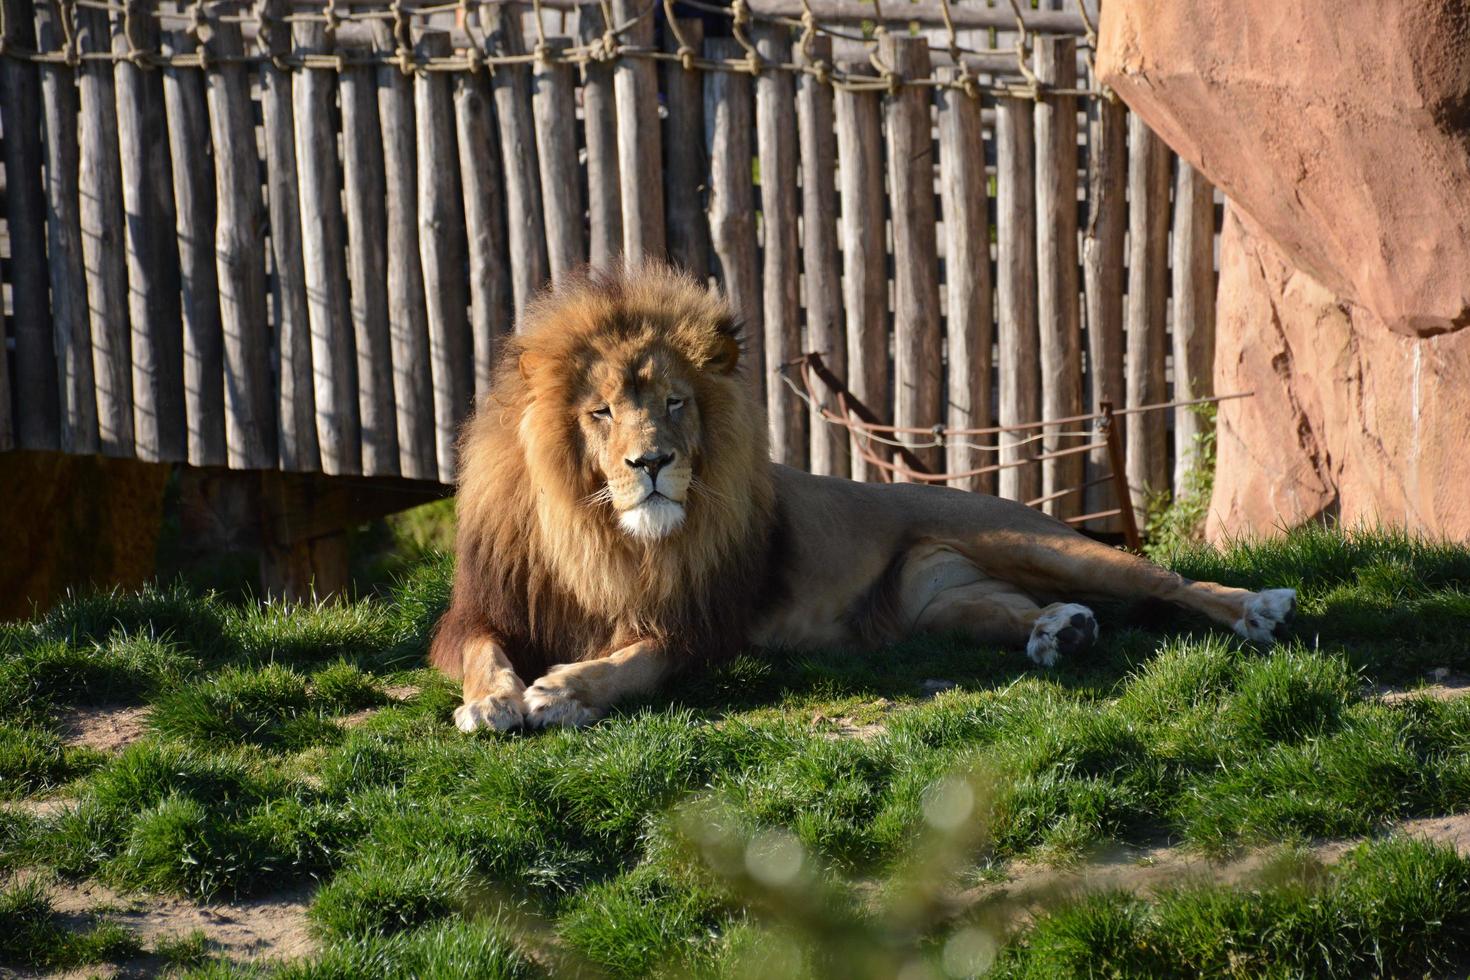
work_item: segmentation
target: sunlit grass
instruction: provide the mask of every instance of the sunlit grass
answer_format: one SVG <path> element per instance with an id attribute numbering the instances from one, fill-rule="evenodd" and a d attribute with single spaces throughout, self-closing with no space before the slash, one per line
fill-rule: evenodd
<path id="1" fill-rule="evenodd" d="M 1401 842 L 1370 846 L 1336 872 L 1318 870 L 1244 890 L 1197 888 L 1161 897 L 1093 896 L 1053 905 L 1026 927 L 997 916 L 982 891 L 1015 860 L 1072 867 L 1108 843 L 1178 843 L 1202 853 L 1377 832 L 1402 818 L 1453 813 L 1470 805 L 1470 701 L 1378 701 L 1375 684 L 1417 684 L 1429 668 L 1470 669 L 1470 550 L 1391 535 L 1305 530 L 1279 543 L 1179 552 L 1169 559 L 1185 574 L 1243 585 L 1299 587 L 1302 613 L 1294 639 L 1258 649 L 1196 619 L 1122 605 L 1101 608 L 1102 642 L 1084 657 L 1043 672 L 1021 655 L 949 638 L 912 641 L 884 651 L 790 656 L 754 651 L 583 730 L 463 736 L 449 722 L 458 689 L 422 667 L 429 630 L 448 597 L 449 563 L 431 558 L 409 570 L 388 597 L 345 604 L 242 606 L 179 589 L 76 598 L 41 619 L 0 630 L 0 797 L 61 796 L 59 811 L 0 810 L 0 873 L 40 869 L 136 889 L 215 899 L 306 886 L 320 954 L 286 969 L 287 976 L 529 976 L 545 970 L 621 976 L 958 975 L 989 967 L 1008 975 L 1221 973 L 1319 975 L 1432 970 L 1460 960 L 1470 917 L 1466 864 L 1447 852 Z M 64 744 L 57 713 L 95 704 L 147 706 L 148 737 L 109 757 Z M 19 894 L 15 921 L 58 950 L 77 940 L 46 910 L 44 884 Z M 84 940 L 109 952 L 0 953 L 7 966 L 128 958 L 138 949 Z M 182 945 L 172 959 L 207 976 L 241 971 Z M 1437 920 L 1408 923 L 1412 903 L 1427 901 Z M 418 692 L 401 703 L 384 695 L 390 684 Z"/>

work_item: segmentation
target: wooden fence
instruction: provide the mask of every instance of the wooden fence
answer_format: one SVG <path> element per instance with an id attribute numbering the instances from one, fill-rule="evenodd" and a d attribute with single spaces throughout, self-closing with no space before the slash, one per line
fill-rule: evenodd
<path id="1" fill-rule="evenodd" d="M 647 6 L 628 0 L 524 8 L 499 2 L 404 4 L 118 0 L 5 0 L 0 79 L 8 370 L 1 371 L 0 444 L 197 465 L 452 482 L 455 430 L 487 383 L 496 345 L 532 292 L 586 261 L 601 267 L 626 256 L 664 256 L 727 289 L 744 316 L 770 411 L 773 455 L 817 472 L 874 478 L 847 440 L 777 380 L 776 368 L 814 350 L 876 414 L 900 427 L 986 428 L 1210 394 L 1216 213 L 1213 190 L 1119 104 L 1096 92 L 1087 67 L 1090 22 L 1082 13 L 957 3 L 910 4 L 875 31 L 873 6 L 848 0 L 736 2 L 734 8 Z M 1185 469 L 1198 422 L 1151 413 L 1121 417 L 1134 503 L 1170 485 L 1169 459 Z M 1110 465 L 1099 449 L 955 481 L 1075 515 L 1097 503 L 1055 493 Z M 934 472 L 976 469 L 973 445 L 914 450 Z M 1001 457 L 1025 460 L 1038 443 L 1016 438 Z"/>

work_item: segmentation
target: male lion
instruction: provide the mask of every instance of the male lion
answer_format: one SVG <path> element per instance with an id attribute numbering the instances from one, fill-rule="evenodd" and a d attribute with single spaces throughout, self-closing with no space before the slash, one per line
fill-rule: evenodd
<path id="1" fill-rule="evenodd" d="M 733 654 L 749 645 L 800 648 L 882 644 L 919 632 L 959 631 L 985 643 L 1023 644 L 1034 662 L 1048 666 L 1092 643 L 1098 629 L 1091 610 L 1074 602 L 1083 597 L 1157 597 L 1194 609 L 1256 641 L 1280 635 L 1295 610 L 1293 591 L 1252 592 L 1189 580 L 1090 539 L 1036 510 L 991 496 L 917 484 L 866 484 L 805 473 L 768 461 L 766 421 L 741 352 L 735 317 L 724 300 L 671 270 L 647 266 L 636 272 L 575 280 L 534 302 L 503 352 L 491 391 L 462 435 L 457 565 L 451 606 L 439 624 L 430 655 L 435 666 L 463 681 L 464 704 L 454 712 L 460 729 L 586 724 L 622 698 L 651 691 L 682 665 Z"/>

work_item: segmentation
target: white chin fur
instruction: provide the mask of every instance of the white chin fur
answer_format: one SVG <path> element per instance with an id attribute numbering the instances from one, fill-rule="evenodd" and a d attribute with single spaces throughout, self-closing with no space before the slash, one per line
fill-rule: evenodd
<path id="1" fill-rule="evenodd" d="M 657 540 L 670 534 L 682 525 L 685 515 L 685 509 L 681 504 L 660 496 L 648 498 L 636 506 L 620 513 L 619 518 L 622 528 L 634 537 L 650 540 Z"/>

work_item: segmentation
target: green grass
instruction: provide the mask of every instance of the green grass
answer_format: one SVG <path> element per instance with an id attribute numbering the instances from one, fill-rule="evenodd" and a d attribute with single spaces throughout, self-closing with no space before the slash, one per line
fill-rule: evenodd
<path id="1" fill-rule="evenodd" d="M 1194 887 L 1155 897 L 1095 895 L 1054 902 L 1025 926 L 1013 926 L 983 897 L 958 909 L 945 897 L 1001 876 L 1010 860 L 1074 865 L 1108 844 L 1174 842 L 1207 854 L 1381 832 L 1400 820 L 1470 808 L 1470 700 L 1379 702 L 1374 685 L 1419 683 L 1429 669 L 1470 670 L 1470 550 L 1391 535 L 1306 529 L 1278 542 L 1215 551 L 1181 544 L 1164 557 L 1185 575 L 1247 586 L 1296 586 L 1302 609 L 1293 640 L 1257 649 L 1193 617 L 1122 604 L 1099 609 L 1103 636 L 1094 651 L 1046 672 L 1021 655 L 946 637 L 881 650 L 792 656 L 752 652 L 581 731 L 462 735 L 449 723 L 458 689 L 422 667 L 428 632 L 447 599 L 450 564 L 440 556 L 418 561 L 384 596 L 341 605 L 243 605 L 177 588 L 75 598 L 39 620 L 0 626 L 0 795 L 19 801 L 46 794 L 69 801 L 60 811 L 0 810 L 0 873 L 23 868 L 208 899 L 308 887 L 319 954 L 279 970 L 289 976 L 739 976 L 1048 975 L 1354 975 L 1435 971 L 1470 963 L 1470 866 L 1449 852 L 1397 840 L 1369 845 L 1333 871 L 1302 863 L 1253 888 Z M 0 948 L 0 965 L 55 965 L 135 955 L 51 914 L 40 885 L 4 906 L 36 942 Z M 147 704 L 150 731 L 143 741 L 108 757 L 65 745 L 57 713 L 95 704 Z M 273 970 L 211 960 L 199 942 L 154 952 L 201 977 Z M 841 737 L 837 720 L 880 727 L 868 738 Z M 956 684 L 935 698 L 922 693 L 929 678 Z M 401 703 L 383 691 L 405 683 L 419 692 Z M 351 728 L 344 716 L 374 709 Z"/>

